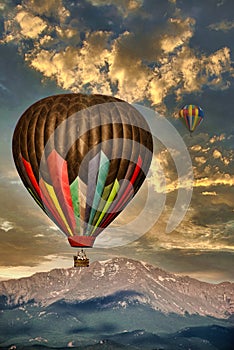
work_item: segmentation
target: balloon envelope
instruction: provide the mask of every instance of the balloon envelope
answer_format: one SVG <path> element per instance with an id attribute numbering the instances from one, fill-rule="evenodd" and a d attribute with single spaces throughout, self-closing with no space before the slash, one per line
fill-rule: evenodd
<path id="1" fill-rule="evenodd" d="M 64 94 L 47 97 L 35 103 L 26 110 L 19 120 L 14 132 L 12 145 L 13 157 L 19 174 L 25 186 L 38 204 L 56 224 L 68 238 L 70 245 L 79 247 L 83 246 L 92 247 L 96 237 L 120 214 L 141 186 L 146 176 L 152 159 L 153 141 L 148 125 L 143 117 L 134 107 L 123 101 L 110 96 L 74 94 Z"/>
<path id="2" fill-rule="evenodd" d="M 201 107 L 194 105 L 190 104 L 182 107 L 179 112 L 179 115 L 182 121 L 190 132 L 191 133 L 195 131 L 195 130 L 198 126 L 203 120 L 204 116 L 204 113 Z"/>

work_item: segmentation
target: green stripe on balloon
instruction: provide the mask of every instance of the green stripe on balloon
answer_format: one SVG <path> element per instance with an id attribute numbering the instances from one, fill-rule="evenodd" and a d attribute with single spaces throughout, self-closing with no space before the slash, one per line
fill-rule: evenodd
<path id="1" fill-rule="evenodd" d="M 88 172 L 88 178 L 87 189 L 86 202 L 85 215 L 84 222 L 85 220 L 84 229 L 86 235 L 87 233 L 87 227 L 92 207 L 91 204 L 93 201 L 96 190 L 97 184 L 97 176 L 100 165 L 100 157 L 101 153 L 99 152 L 89 161 Z"/>
<path id="2" fill-rule="evenodd" d="M 102 211 L 108 198 L 110 194 L 114 183 L 112 183 L 106 186 L 105 187 L 101 196 L 102 201 L 101 199 L 98 206 L 98 207 L 96 211 L 95 216 L 92 222 L 92 226 L 96 226 L 95 225 L 99 218 L 100 214 Z"/>
<path id="3" fill-rule="evenodd" d="M 101 222 L 104 216 L 108 210 L 111 204 L 114 200 L 118 192 L 120 187 L 119 183 L 117 179 L 115 179 L 115 181 L 111 191 L 108 198 L 107 197 L 106 203 L 104 207 L 101 212 L 97 222 L 96 223 L 94 228 L 92 232 L 93 235 L 98 227 L 98 226 Z"/>
<path id="4" fill-rule="evenodd" d="M 104 190 L 107 176 L 109 171 L 110 163 L 109 159 L 108 158 L 103 151 L 101 151 L 100 158 L 98 177 L 97 181 L 96 188 L 93 200 L 92 207 L 90 215 L 88 224 L 92 226 L 93 220 L 94 218 Z"/>
<path id="5" fill-rule="evenodd" d="M 70 186 L 70 190 L 72 199 L 72 201 L 74 212 L 75 217 L 76 221 L 76 228 L 77 232 L 79 232 L 80 222 L 79 218 L 80 218 L 79 200 L 78 189 L 78 177 L 77 177 Z"/>

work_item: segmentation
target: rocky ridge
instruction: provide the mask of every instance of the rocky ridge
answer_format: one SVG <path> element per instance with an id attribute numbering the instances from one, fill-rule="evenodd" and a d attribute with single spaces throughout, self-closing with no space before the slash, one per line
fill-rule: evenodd
<path id="1" fill-rule="evenodd" d="M 116 258 L 104 261 L 96 261 L 91 264 L 89 268 L 79 268 L 55 269 L 48 272 L 37 273 L 30 277 L 5 281 L 0 282 L 0 295 L 8 307 L 12 307 L 28 303 L 29 301 L 46 306 L 60 300 L 68 302 L 86 301 L 86 300 L 108 296 L 123 291 L 131 291 L 135 293 L 134 296 L 135 302 L 150 305 L 153 309 L 161 311 L 165 313 L 190 314 L 198 314 L 204 316 L 210 316 L 218 318 L 229 318 L 234 313 L 234 284 L 229 282 L 214 284 L 199 281 L 186 276 L 178 276 L 143 262 L 124 258 Z"/>

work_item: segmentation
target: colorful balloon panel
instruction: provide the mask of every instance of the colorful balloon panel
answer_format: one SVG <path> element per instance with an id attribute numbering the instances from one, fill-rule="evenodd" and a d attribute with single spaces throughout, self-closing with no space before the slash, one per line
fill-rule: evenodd
<path id="1" fill-rule="evenodd" d="M 72 246 L 92 246 L 97 236 L 119 215 L 139 189 L 145 178 L 151 162 L 153 149 L 153 140 L 147 123 L 140 113 L 132 106 L 123 101 L 110 96 L 74 94 L 65 94 L 48 97 L 37 102 L 28 108 L 19 120 L 14 131 L 12 147 L 14 161 L 19 174 L 25 186 L 36 202 L 64 233 Z"/>
<path id="2" fill-rule="evenodd" d="M 179 111 L 179 115 L 182 121 L 190 132 L 192 133 L 198 126 L 203 120 L 204 116 L 204 113 L 201 107 L 195 105 L 189 104 L 191 105 L 186 105 Z"/>

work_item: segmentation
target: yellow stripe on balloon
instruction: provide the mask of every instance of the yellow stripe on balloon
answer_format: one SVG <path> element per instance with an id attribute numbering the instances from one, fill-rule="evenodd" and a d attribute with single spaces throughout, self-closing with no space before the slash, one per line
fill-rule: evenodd
<path id="1" fill-rule="evenodd" d="M 99 219 L 101 217 L 99 216 L 103 214 L 103 207 L 104 208 L 112 190 L 114 184 L 112 183 L 108 185 L 104 188 L 104 189 L 99 202 L 95 215 L 91 223 L 91 233 L 93 233 L 93 227 L 96 227 L 96 223 Z M 103 217 L 105 215 L 101 216 Z M 101 212 L 102 214 L 100 214 Z"/>
<path id="2" fill-rule="evenodd" d="M 67 229 L 71 235 L 72 237 L 73 235 L 73 234 L 69 225 L 64 215 L 58 200 L 55 192 L 52 186 L 47 183 L 44 180 L 44 183 L 51 199 L 53 202 L 60 216 L 64 223 L 67 228 Z"/>
<path id="3" fill-rule="evenodd" d="M 192 127 L 192 129 L 190 130 L 194 131 L 199 121 L 200 117 L 199 116 L 195 116 L 194 119 Z"/>
<path id="4" fill-rule="evenodd" d="M 192 117 L 193 115 L 193 105 L 189 105 L 188 108 L 188 116 Z"/>
<path id="5" fill-rule="evenodd" d="M 119 190 L 120 186 L 118 181 L 116 178 L 115 181 L 111 191 L 108 198 L 107 197 L 106 203 L 103 209 L 102 208 L 102 212 L 98 219 L 97 224 L 96 222 L 94 229 L 93 227 L 92 233 L 92 235 L 100 223 L 104 216 L 108 210 L 111 204 L 115 198 L 116 195 Z"/>

